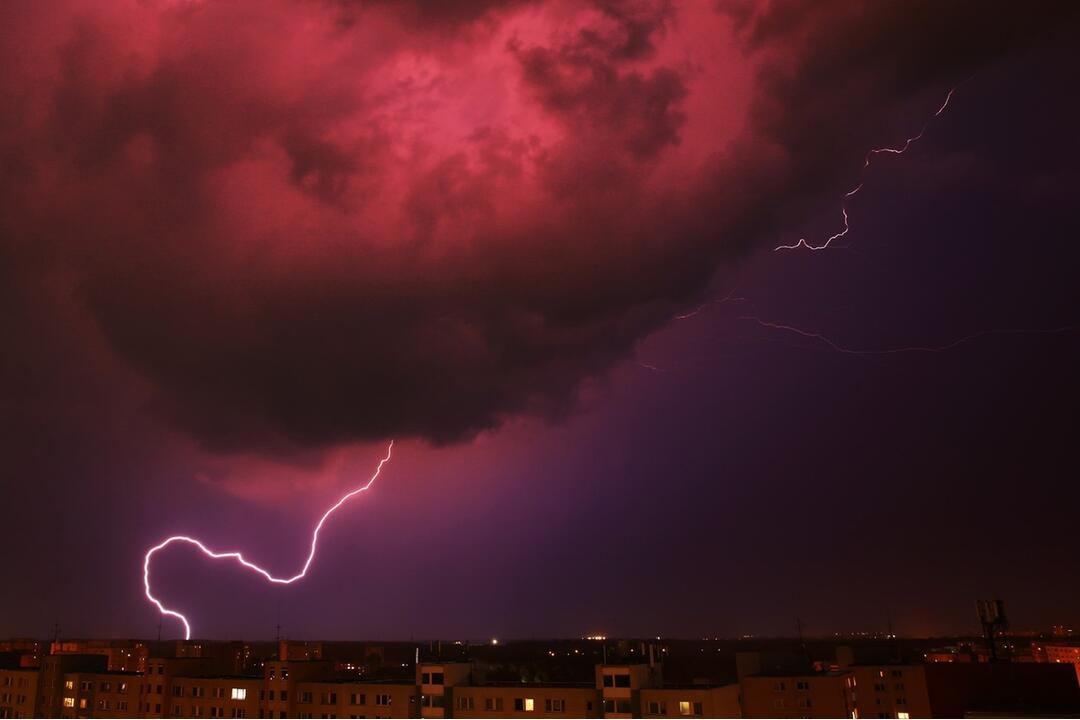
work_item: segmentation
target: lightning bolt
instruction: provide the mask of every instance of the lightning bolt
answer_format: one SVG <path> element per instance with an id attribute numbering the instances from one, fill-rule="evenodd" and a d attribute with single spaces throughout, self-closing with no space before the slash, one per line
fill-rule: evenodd
<path id="1" fill-rule="evenodd" d="M 884 349 L 855 349 L 841 345 L 823 334 L 809 331 L 790 325 L 766 321 L 754 316 L 739 316 L 737 320 L 754 322 L 765 328 L 784 331 L 821 342 L 836 352 L 852 355 L 867 356 L 913 353 L 938 353 L 947 351 L 982 337 L 1002 335 L 1045 335 L 1065 333 L 1080 330 L 1080 323 L 1051 328 L 1021 329 L 988 329 L 975 332 L 943 345 L 931 346 L 908 346 Z"/>
<path id="2" fill-rule="evenodd" d="M 314 528 L 308 555 L 300 571 L 289 578 L 275 578 L 270 572 L 246 560 L 239 551 L 221 552 L 213 551 L 197 539 L 181 535 L 169 537 L 149 549 L 144 556 L 143 573 L 143 581 L 147 600 L 157 607 L 162 616 L 176 617 L 184 626 L 185 639 L 191 639 L 191 626 L 186 617 L 179 612 L 168 608 L 152 594 L 150 579 L 150 564 L 154 555 L 175 543 L 186 543 L 197 548 L 207 557 L 215 560 L 228 558 L 236 561 L 241 565 L 261 575 L 270 583 L 288 585 L 305 577 L 315 557 L 319 534 L 328 518 L 345 503 L 355 496 L 369 489 L 380 475 L 383 467 L 391 458 L 394 442 L 390 441 L 385 455 L 378 464 L 373 474 L 366 483 L 346 493 L 321 516 Z"/>
<path id="3" fill-rule="evenodd" d="M 829 237 L 821 244 L 813 245 L 807 242 L 805 238 L 801 238 L 794 244 L 776 246 L 773 251 L 792 250 L 803 248 L 813 251 L 823 250 L 829 247 L 832 242 L 847 235 L 850 230 L 849 217 L 846 204 L 848 199 L 859 193 L 864 185 L 866 172 L 875 157 L 883 154 L 902 155 L 916 142 L 923 137 L 933 120 L 942 114 L 948 106 L 956 88 L 949 90 L 942 104 L 932 116 L 926 121 L 917 135 L 910 137 L 899 147 L 884 147 L 871 149 L 866 154 L 857 185 L 844 194 L 841 204 L 841 213 L 843 221 L 842 229 Z"/>

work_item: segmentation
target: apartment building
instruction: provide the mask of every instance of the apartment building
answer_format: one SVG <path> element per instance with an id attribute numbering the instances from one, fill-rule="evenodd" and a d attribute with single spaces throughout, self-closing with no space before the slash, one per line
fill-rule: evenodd
<path id="1" fill-rule="evenodd" d="M 39 673 L 37 668 L 32 668 L 16 666 L 0 669 L 0 718 L 28 718 L 35 717 L 36 704 L 38 695 Z"/>
<path id="2" fill-rule="evenodd" d="M 107 672 L 77 672 L 63 674 L 63 693 L 59 717 L 72 718 L 106 717 L 111 718 L 139 718 L 139 681 L 141 677 L 138 673 Z"/>
<path id="3" fill-rule="evenodd" d="M 1078 683 L 1080 683 L 1080 646 L 1060 644 L 1047 644 L 1042 649 L 1047 661 L 1051 663 L 1064 664 L 1072 664 L 1076 672 Z"/>
<path id="4" fill-rule="evenodd" d="M 855 711 L 856 683 L 849 672 L 830 668 L 816 668 L 805 658 L 788 653 L 747 652 L 737 654 L 736 664 L 744 716 L 766 718 L 850 718 L 859 717 Z"/>

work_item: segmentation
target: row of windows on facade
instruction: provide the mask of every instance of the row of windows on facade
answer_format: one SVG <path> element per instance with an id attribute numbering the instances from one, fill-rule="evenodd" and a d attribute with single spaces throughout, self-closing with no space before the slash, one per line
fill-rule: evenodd
<path id="1" fill-rule="evenodd" d="M 21 677 L 17 679 L 16 687 L 24 688 L 29 686 L 29 678 Z M 7 674 L 3 679 L 3 687 L 12 687 L 15 678 Z"/>
<path id="2" fill-rule="evenodd" d="M 103 681 L 99 683 L 99 692 L 113 692 L 113 686 L 111 681 Z M 80 681 L 79 685 L 79 689 L 84 692 L 90 692 L 93 688 L 93 681 Z M 128 682 L 118 682 L 116 688 L 116 692 L 121 693 L 126 693 L 128 689 Z M 64 684 L 65 690 L 74 690 L 74 680 L 65 680 Z M 147 684 L 147 691 L 150 692 L 150 686 Z M 158 686 L 158 692 L 161 693 L 161 686 Z"/>
<path id="3" fill-rule="evenodd" d="M 703 702 L 678 701 L 679 714 L 682 716 L 703 716 Z M 666 701 L 650 701 L 647 706 L 649 715 L 667 715 L 667 705 Z M 615 712 L 630 712 L 628 711 L 619 710 Z"/>
<path id="4" fill-rule="evenodd" d="M 566 713 L 566 704 L 564 699 L 544 699 L 544 713 Z M 535 712 L 536 704 L 535 698 L 514 698 L 514 710 L 518 712 Z M 504 711 L 503 697 L 486 697 L 484 701 L 485 712 Z M 471 696 L 457 697 L 456 704 L 456 709 L 470 711 L 475 709 L 475 698 Z M 442 696 L 424 696 L 422 700 L 422 706 L 440 708 L 444 706 Z M 592 703 L 587 702 L 587 711 L 592 711 Z"/>
<path id="5" fill-rule="evenodd" d="M 111 700 L 101 699 L 96 704 L 98 710 L 110 710 L 114 709 Z M 62 701 L 63 708 L 76 708 L 76 698 L 69 696 L 65 696 Z M 116 711 L 126 711 L 128 708 L 128 701 L 125 700 L 116 702 L 115 707 Z M 84 710 L 88 708 L 88 698 L 79 698 L 77 704 L 79 709 Z M 160 713 L 160 704 L 158 707 Z"/>

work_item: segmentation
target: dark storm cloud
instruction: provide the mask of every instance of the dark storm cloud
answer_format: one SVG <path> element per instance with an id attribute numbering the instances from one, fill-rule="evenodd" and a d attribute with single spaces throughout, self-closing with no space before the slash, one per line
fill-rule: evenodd
<path id="1" fill-rule="evenodd" d="M 11 262 L 63 271 L 118 357 L 138 370 L 154 387 L 154 409 L 213 449 L 277 452 L 387 436 L 420 436 L 439 442 L 457 441 L 519 413 L 557 417 L 569 409 L 581 379 L 606 372 L 640 339 L 697 298 L 721 263 L 737 257 L 856 167 L 868 143 L 921 120 L 895 112 L 947 88 L 974 70 L 1060 26 L 1073 12 L 1067 4 L 1047 4 L 1019 19 L 988 13 L 981 3 L 777 3 L 738 12 L 738 38 L 758 71 L 748 97 L 717 81 L 727 70 L 711 58 L 682 57 L 680 39 L 721 26 L 695 27 L 671 3 L 601 2 L 587 8 L 453 4 L 311 4 L 278 0 L 262 3 L 155 3 L 104 10 L 72 3 L 46 19 L 28 3 L 15 3 L 12 15 L 39 50 L 25 58 L 6 32 L 4 88 L 21 106 L 3 118 L 4 240 Z M 749 124 L 736 138 L 700 132 L 725 106 L 749 106 Z M 441 31 L 413 47 L 418 24 Z M 481 18 L 489 25 L 482 38 L 467 25 Z"/>

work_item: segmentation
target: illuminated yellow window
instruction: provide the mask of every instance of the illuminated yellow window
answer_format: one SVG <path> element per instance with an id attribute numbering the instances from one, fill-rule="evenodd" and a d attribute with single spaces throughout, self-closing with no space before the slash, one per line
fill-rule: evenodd
<path id="1" fill-rule="evenodd" d="M 63 697 L 63 706 L 69 708 L 74 708 L 75 704 L 75 698 L 71 697 Z"/>
<path id="2" fill-rule="evenodd" d="M 902 712 L 902 711 L 897 713 L 898 720 L 909 720 L 910 716 L 911 715 L 907 712 Z"/>
<path id="3" fill-rule="evenodd" d="M 66 680 L 64 684 L 65 689 L 66 689 L 70 690 L 74 688 L 74 681 L 70 680 Z"/>
<path id="4" fill-rule="evenodd" d="M 231 688 L 231 699 L 236 700 L 246 700 L 246 689 L 242 688 Z"/>
<path id="5" fill-rule="evenodd" d="M 679 701 L 679 711 L 680 715 L 685 716 L 691 715 L 691 703 L 688 701 Z"/>
<path id="6" fill-rule="evenodd" d="M 534 711 L 534 698 L 526 698 L 524 703 L 526 712 L 530 712 Z"/>

